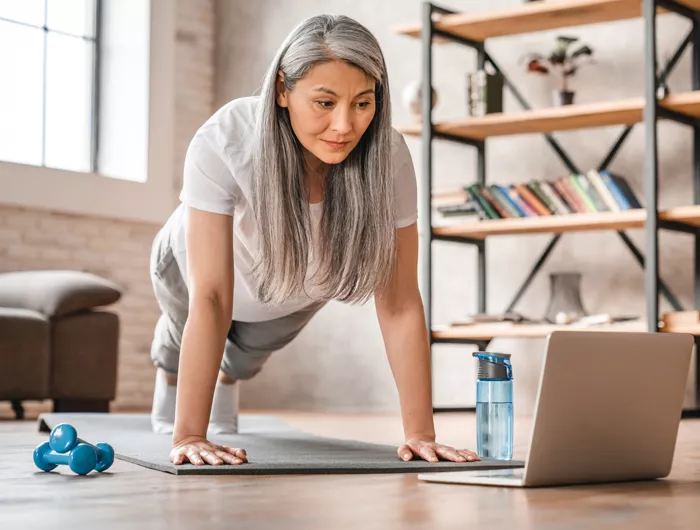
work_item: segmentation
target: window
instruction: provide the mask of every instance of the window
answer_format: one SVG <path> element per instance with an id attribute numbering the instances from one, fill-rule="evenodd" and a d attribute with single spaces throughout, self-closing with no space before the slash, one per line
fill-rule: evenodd
<path id="1" fill-rule="evenodd" d="M 176 8 L 173 0 L 0 0 L 0 207 L 8 205 L 161 224 L 178 204 L 179 189 L 174 178 Z M 23 34 L 23 40 L 8 35 Z"/>
<path id="2" fill-rule="evenodd" d="M 97 38 L 98 0 L 0 0 L 0 160 L 10 162 L 82 172 L 95 171 L 97 139 L 96 117 L 97 103 Z"/>

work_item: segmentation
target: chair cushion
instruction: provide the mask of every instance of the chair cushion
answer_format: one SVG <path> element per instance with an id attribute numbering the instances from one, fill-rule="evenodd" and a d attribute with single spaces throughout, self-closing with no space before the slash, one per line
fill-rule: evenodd
<path id="1" fill-rule="evenodd" d="M 64 270 L 53 270 L 51 271 L 22 271 L 0 274 L 0 307 L 27 309 L 37 311 L 49 317 L 59 316 L 115 303 L 121 296 L 121 291 L 117 285 L 103 278 L 87 272 Z"/>
<path id="2" fill-rule="evenodd" d="M 55 321 L 52 334 L 52 351 L 49 393 L 53 399 L 88 399 L 111 400 L 115 398 L 116 392 L 120 323 L 118 314 L 98 310 L 73 315 Z"/>

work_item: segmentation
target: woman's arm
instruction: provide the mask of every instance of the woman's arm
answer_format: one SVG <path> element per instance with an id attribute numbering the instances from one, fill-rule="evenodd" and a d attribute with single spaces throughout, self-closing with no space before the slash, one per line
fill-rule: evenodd
<path id="1" fill-rule="evenodd" d="M 231 216 L 207 212 L 188 207 L 186 228 L 187 262 L 189 293 L 189 315 L 184 329 L 179 362 L 176 416 L 173 437 L 174 444 L 190 436 L 205 437 L 208 425 L 214 390 L 232 314 L 233 284 L 233 258 L 232 239 L 233 221 Z"/>
<path id="2" fill-rule="evenodd" d="M 430 368 L 430 351 L 424 311 L 417 278 L 418 243 L 417 224 L 397 229 L 398 256 L 392 282 L 382 291 L 375 294 L 375 302 L 379 324 L 382 332 L 388 358 L 398 389 L 404 428 L 406 438 L 416 435 L 435 437 L 432 413 L 432 394 Z"/>
<path id="3" fill-rule="evenodd" d="M 478 460 L 478 456 L 472 451 L 450 447 L 435 442 L 435 431 L 432 412 L 432 392 L 429 336 L 417 278 L 418 242 L 417 224 L 397 229 L 398 255 L 392 281 L 385 289 L 375 294 L 375 305 L 389 361 L 399 394 L 406 443 L 398 447 L 398 454 L 404 460 L 410 460 L 415 455 L 434 463 L 440 458 L 457 462 Z"/>

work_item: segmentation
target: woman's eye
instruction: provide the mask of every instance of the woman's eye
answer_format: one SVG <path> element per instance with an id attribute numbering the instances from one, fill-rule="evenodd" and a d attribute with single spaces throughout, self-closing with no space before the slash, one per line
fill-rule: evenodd
<path id="1" fill-rule="evenodd" d="M 361 102 L 357 105 L 362 109 L 364 109 L 370 106 L 372 104 L 369 102 Z"/>
<path id="2" fill-rule="evenodd" d="M 317 101 L 317 104 L 323 108 L 330 108 L 333 104 L 333 102 L 329 101 Z"/>

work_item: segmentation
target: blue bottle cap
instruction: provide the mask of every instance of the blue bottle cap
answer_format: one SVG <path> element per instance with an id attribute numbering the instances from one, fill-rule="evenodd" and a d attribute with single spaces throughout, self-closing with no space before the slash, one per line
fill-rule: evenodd
<path id="1" fill-rule="evenodd" d="M 472 356 L 479 360 L 477 377 L 481 380 L 512 380 L 513 378 L 511 361 L 510 360 L 511 354 L 491 352 L 473 352 Z"/>

